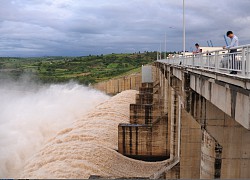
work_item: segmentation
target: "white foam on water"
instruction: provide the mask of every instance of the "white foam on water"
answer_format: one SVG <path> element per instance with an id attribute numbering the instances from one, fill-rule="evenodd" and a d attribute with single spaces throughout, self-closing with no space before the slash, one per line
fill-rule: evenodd
<path id="1" fill-rule="evenodd" d="M 59 131 L 64 128 L 69 127 L 79 118 L 84 116 L 88 112 L 93 109 L 96 105 L 110 98 L 110 97 L 102 93 L 80 85 L 73 83 L 54 85 L 38 86 L 33 83 L 22 82 L 0 82 L 0 178 L 18 178 L 28 158 L 29 158 L 39 150 L 49 138 L 53 137 Z"/>
<path id="2" fill-rule="evenodd" d="M 148 177 L 161 168 L 166 162 L 145 162 L 131 159 L 122 155 L 117 152 L 118 146 L 118 123 L 129 123 L 129 104 L 135 103 L 135 96 L 138 91 L 129 90 L 121 93 L 104 102 L 75 122 L 73 126 L 65 129 L 59 132 L 45 144 L 39 152 L 29 159 L 20 177 L 23 178 L 65 178 L 69 179 L 80 178 L 89 178 L 90 175 L 96 175 L 104 177 L 110 177 L 114 178 L 125 177 Z"/>

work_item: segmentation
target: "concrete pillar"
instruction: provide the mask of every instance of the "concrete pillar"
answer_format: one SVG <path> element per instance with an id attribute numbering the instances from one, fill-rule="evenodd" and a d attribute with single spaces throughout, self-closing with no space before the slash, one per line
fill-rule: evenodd
<path id="1" fill-rule="evenodd" d="M 211 134 L 210 134 L 204 129 L 203 128 L 202 134 L 201 153 L 200 175 L 200 178 L 203 179 L 217 179 L 221 177 L 221 170 L 222 158 L 221 160 L 222 152 L 222 147 Z"/>
<path id="2" fill-rule="evenodd" d="M 206 124 L 206 129 L 216 140 L 222 147 L 222 155 L 221 160 L 222 158 L 221 169 L 221 178 L 225 179 L 238 178 L 250 178 L 250 173 L 249 169 L 250 165 L 250 131 L 246 129 L 241 125 L 233 119 L 219 109 L 209 102 L 207 102 L 206 107 L 206 117 L 207 115 Z"/>
<path id="3" fill-rule="evenodd" d="M 200 171 L 201 151 L 201 141 L 202 133 L 200 124 L 189 114 L 186 110 L 182 109 L 182 114 L 181 119 L 182 117 L 181 130 L 181 143 L 180 164 L 180 178 L 187 179 L 199 179 L 200 177 Z"/>
<path id="4" fill-rule="evenodd" d="M 170 102 L 171 107 L 169 115 L 170 129 L 170 157 L 173 157 L 171 158 L 178 156 L 178 126 L 179 108 L 179 100 L 178 95 L 175 90 L 176 89 L 170 88 Z"/>

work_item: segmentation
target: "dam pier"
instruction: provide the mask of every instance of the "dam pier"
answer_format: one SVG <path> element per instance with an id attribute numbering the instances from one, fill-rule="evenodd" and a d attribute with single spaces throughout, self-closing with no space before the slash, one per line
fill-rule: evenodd
<path id="1" fill-rule="evenodd" d="M 225 179 L 236 178 L 250 178 L 250 172 L 250 70 L 250 46 L 246 45 L 238 48 L 237 53 L 233 54 L 216 51 L 207 54 L 203 54 L 167 59 L 158 60 L 151 66 L 142 66 L 142 82 L 137 95 L 135 104 L 130 104 L 130 123 L 126 124 L 119 124 L 118 131 L 118 151 L 125 156 L 139 160 L 148 161 L 166 161 L 165 165 L 149 177 L 153 179 L 160 178 L 195 178 L 200 179 L 221 178 Z M 231 70 L 238 71 L 237 75 L 230 75 Z"/>

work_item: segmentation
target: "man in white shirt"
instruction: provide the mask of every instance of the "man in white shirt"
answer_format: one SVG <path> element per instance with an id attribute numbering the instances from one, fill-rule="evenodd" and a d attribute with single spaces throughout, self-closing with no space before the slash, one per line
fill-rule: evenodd
<path id="1" fill-rule="evenodd" d="M 230 48 L 238 47 L 239 45 L 239 40 L 237 36 L 235 35 L 234 34 L 232 31 L 228 31 L 227 34 L 227 38 L 228 36 L 231 40 L 231 41 L 230 45 L 227 46 L 223 46 L 223 49 L 228 49 L 230 50 L 229 53 L 232 53 L 231 60 L 231 69 L 235 69 L 236 67 L 236 61 L 235 56 L 237 52 L 237 49 L 232 49 Z M 234 70 L 229 73 L 231 74 L 237 74 L 237 71 L 234 71 Z"/>
<path id="2" fill-rule="evenodd" d="M 231 40 L 231 44 L 228 46 L 224 46 L 223 49 L 228 49 L 239 46 L 239 40 L 237 36 L 233 34 L 233 32 L 232 31 L 228 31 L 227 34 L 227 38 L 228 36 Z M 237 51 L 238 50 L 234 51 L 237 52 Z"/>
<path id="3" fill-rule="evenodd" d="M 195 45 L 196 49 L 193 53 L 193 54 L 197 54 L 202 52 L 202 49 L 200 49 L 200 45 L 197 43 Z"/>

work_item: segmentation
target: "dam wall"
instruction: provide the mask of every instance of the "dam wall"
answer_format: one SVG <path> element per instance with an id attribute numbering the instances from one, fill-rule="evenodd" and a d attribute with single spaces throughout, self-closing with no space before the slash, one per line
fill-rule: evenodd
<path id="1" fill-rule="evenodd" d="M 208 179 L 221 178 L 225 179 L 238 178 L 249 178 L 250 176 L 250 113 L 250 92 L 249 88 L 250 81 L 246 79 L 223 74 L 216 74 L 213 72 L 167 64 L 160 62 L 156 62 L 152 69 L 152 82 L 142 82 L 139 92 L 136 96 L 136 103 L 130 105 L 130 123 L 126 124 L 119 124 L 118 129 L 118 152 L 131 158 L 147 161 L 156 161 L 169 160 L 170 164 L 168 163 L 165 167 L 154 173 L 150 178 L 183 178 Z M 141 75 L 147 75 L 147 73 Z"/>
<path id="2" fill-rule="evenodd" d="M 128 90 L 139 90 L 139 88 L 141 84 L 141 73 L 135 73 L 133 74 L 116 78 L 112 79 L 102 82 L 97 83 L 92 86 L 93 88 L 101 91 L 104 92 L 109 95 L 115 95 L 123 91 Z"/>

